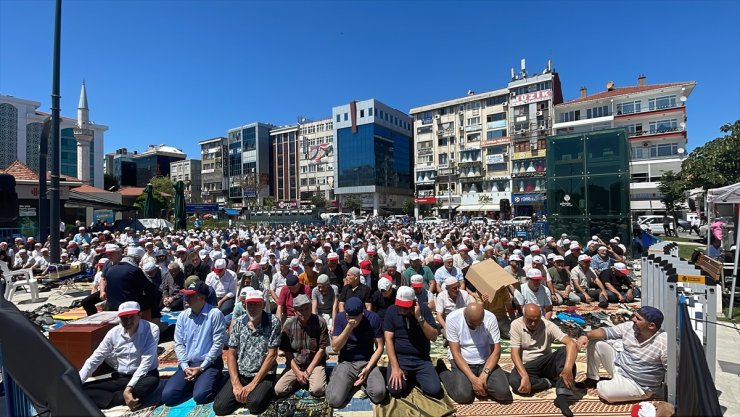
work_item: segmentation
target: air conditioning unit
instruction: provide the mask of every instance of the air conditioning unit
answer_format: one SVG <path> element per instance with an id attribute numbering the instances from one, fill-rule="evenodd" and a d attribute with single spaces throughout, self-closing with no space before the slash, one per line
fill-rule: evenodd
<path id="1" fill-rule="evenodd" d="M 536 114 L 537 116 L 541 116 L 543 115 L 543 111 L 539 110 L 541 111 L 537 111 Z"/>
<path id="2" fill-rule="evenodd" d="M 506 101 L 502 103 L 502 105 L 503 107 L 507 107 L 508 105 L 508 101 Z"/>
<path id="3" fill-rule="evenodd" d="M 532 143 L 534 144 L 531 144 L 530 149 L 533 150 L 533 151 L 538 149 L 538 147 L 536 143 Z"/>
<path id="4" fill-rule="evenodd" d="M 508 156 L 509 153 L 508 150 L 504 150 L 502 153 L 503 156 Z"/>
<path id="5" fill-rule="evenodd" d="M 436 120 L 438 120 L 442 117 L 438 114 L 436 114 L 435 117 Z"/>
<path id="6" fill-rule="evenodd" d="M 458 114 L 462 116 L 464 115 L 464 111 L 460 110 Z"/>
<path id="7" fill-rule="evenodd" d="M 516 97 L 516 92 L 513 92 L 513 90 L 510 94 L 511 97 Z"/>

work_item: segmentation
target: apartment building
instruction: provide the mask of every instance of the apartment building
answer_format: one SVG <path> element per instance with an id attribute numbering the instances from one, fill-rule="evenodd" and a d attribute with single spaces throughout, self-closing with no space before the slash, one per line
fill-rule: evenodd
<path id="1" fill-rule="evenodd" d="M 554 134 L 563 134 L 585 132 L 613 128 L 623 128 L 627 130 L 630 154 L 630 199 L 631 211 L 635 215 L 665 211 L 665 207 L 660 201 L 661 196 L 658 190 L 659 179 L 663 172 L 670 170 L 678 173 L 681 169 L 681 163 L 686 156 L 687 133 L 686 124 L 686 101 L 696 85 L 694 81 L 648 85 L 645 75 L 637 78 L 637 85 L 620 87 L 609 81 L 605 91 L 590 95 L 585 87 L 580 88 L 580 97 L 555 106 L 555 122 L 552 128 Z"/>
<path id="2" fill-rule="evenodd" d="M 183 181 L 185 187 L 184 194 L 186 203 L 198 203 L 202 202 L 201 177 L 202 168 L 201 161 L 196 159 L 187 159 L 187 160 L 171 162 L 170 165 L 170 177 L 174 185 L 178 181 Z"/>
<path id="3" fill-rule="evenodd" d="M 304 120 L 300 124 L 298 140 L 299 152 L 299 165 L 300 199 L 303 204 L 310 204 L 311 198 L 315 195 L 322 195 L 327 201 L 331 202 L 335 201 L 334 190 L 335 144 L 332 119 L 328 118 L 314 121 Z"/>
<path id="4" fill-rule="evenodd" d="M 270 167 L 271 182 L 273 185 L 273 196 L 276 202 L 279 207 L 297 207 L 299 204 L 300 193 L 299 192 L 299 144 L 298 139 L 299 125 L 292 125 L 275 128 L 270 131 L 271 156 Z"/>
<path id="5" fill-rule="evenodd" d="M 224 137 L 217 137 L 198 142 L 201 148 L 201 188 L 202 202 L 207 203 L 225 203 L 227 199 L 228 159 L 228 138 Z"/>
<path id="6" fill-rule="evenodd" d="M 255 122 L 228 130 L 227 134 L 228 152 L 228 176 L 226 181 L 228 200 L 232 207 L 237 208 L 262 205 L 264 198 L 271 195 L 270 166 L 272 149 L 270 145 L 270 132 L 275 126 L 259 122 Z"/>

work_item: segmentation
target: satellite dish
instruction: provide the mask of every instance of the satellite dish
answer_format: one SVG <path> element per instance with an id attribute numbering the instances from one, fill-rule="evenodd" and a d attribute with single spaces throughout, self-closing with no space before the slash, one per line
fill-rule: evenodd
<path id="1" fill-rule="evenodd" d="M 681 102 L 685 102 L 687 99 L 687 97 L 685 96 L 681 96 L 680 99 Z"/>
<path id="2" fill-rule="evenodd" d="M 681 122 L 680 125 L 680 126 L 683 130 L 684 128 L 685 130 L 686 124 L 685 122 Z"/>
<path id="3" fill-rule="evenodd" d="M 678 154 L 682 155 L 686 152 L 684 148 L 678 148 L 677 150 Z"/>

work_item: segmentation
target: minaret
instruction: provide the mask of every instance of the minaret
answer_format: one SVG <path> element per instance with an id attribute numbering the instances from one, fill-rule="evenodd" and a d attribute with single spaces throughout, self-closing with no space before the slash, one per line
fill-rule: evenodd
<path id="1" fill-rule="evenodd" d="M 77 142 L 77 177 L 85 184 L 91 185 L 90 172 L 90 144 L 93 139 L 94 131 L 89 128 L 89 113 L 85 83 L 83 79 L 81 90 L 77 113 L 77 126 L 74 130 L 74 135 Z"/>

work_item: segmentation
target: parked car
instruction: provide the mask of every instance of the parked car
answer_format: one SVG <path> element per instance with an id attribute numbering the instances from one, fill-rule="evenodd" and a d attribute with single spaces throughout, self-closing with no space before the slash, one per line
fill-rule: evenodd
<path id="1" fill-rule="evenodd" d="M 447 223 L 447 220 L 441 218 L 436 216 L 429 216 L 417 221 L 416 223 L 420 225 L 441 225 Z"/>
<path id="2" fill-rule="evenodd" d="M 658 234 L 663 232 L 663 215 L 645 215 L 643 216 L 638 216 L 638 224 L 640 224 L 641 229 L 645 231 L 649 227 L 653 234 Z M 678 232 L 685 232 L 691 229 L 691 224 L 688 220 L 678 219 L 676 228 Z M 667 216 L 672 220 L 674 216 Z"/>
<path id="3" fill-rule="evenodd" d="M 360 225 L 365 224 L 368 220 L 368 218 L 363 216 L 359 216 L 354 219 L 350 221 L 350 224 L 355 225 Z"/>
<path id="4" fill-rule="evenodd" d="M 489 223 L 489 219 L 485 217 L 472 217 L 469 222 L 472 225 L 486 225 Z"/>

